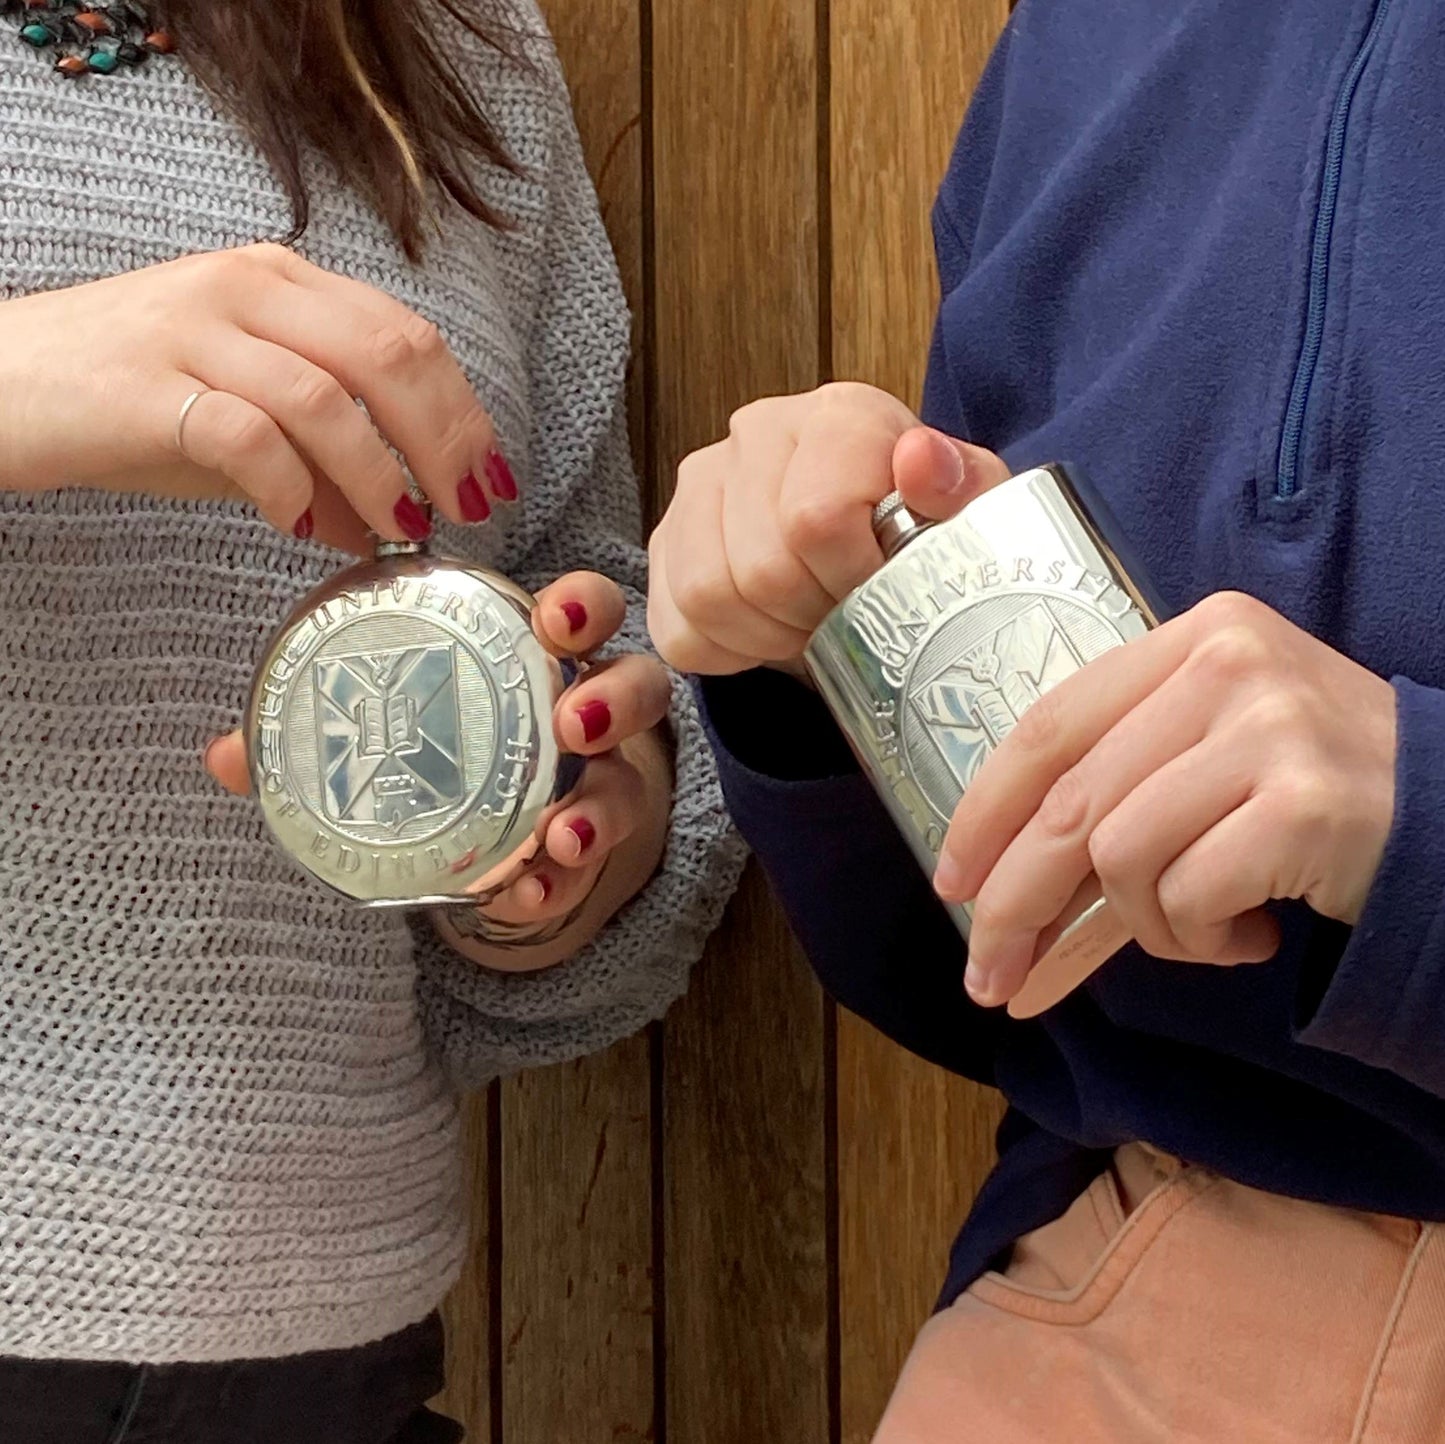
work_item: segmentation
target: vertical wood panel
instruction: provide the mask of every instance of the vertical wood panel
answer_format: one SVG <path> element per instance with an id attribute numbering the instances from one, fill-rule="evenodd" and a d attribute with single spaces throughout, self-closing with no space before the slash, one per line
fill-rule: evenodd
<path id="1" fill-rule="evenodd" d="M 1004 20 L 1007 0 L 962 0 L 939 6 L 915 0 L 831 0 L 832 348 L 836 374 L 874 382 L 916 405 L 937 298 L 927 213 L 970 91 Z M 838 1105 L 840 1408 L 842 1444 L 867 1444 L 909 1346 L 937 1294 L 952 1237 L 993 1158 L 992 1133 L 1000 1110 L 994 1097 L 907 1054 L 857 1019 L 840 1014 L 837 1041 Z"/>
<path id="2" fill-rule="evenodd" d="M 756 1444 L 763 1439 L 822 1444 L 829 1438 L 827 1284 L 822 999 L 756 874 L 749 879 L 685 1006 L 672 1016 L 665 1035 L 667 1444 Z"/>
<path id="3" fill-rule="evenodd" d="M 807 389 L 818 382 L 817 65 L 814 0 L 652 0 L 657 414 L 658 485 L 668 487 L 675 464 L 685 453 L 724 434 L 730 411 L 764 393 Z"/>
<path id="4" fill-rule="evenodd" d="M 750 876 L 682 1005 L 670 1015 L 663 1037 L 667 1444 L 824 1444 L 828 1437 L 828 1295 L 823 1004 L 757 876 Z M 659 487 L 665 488 L 681 455 L 722 435 L 732 409 L 762 394 L 808 388 L 818 381 L 818 51 L 815 0 L 652 0 L 652 84 L 655 332 L 653 425 Z"/>
<path id="5" fill-rule="evenodd" d="M 646 1035 L 624 1041 L 601 1056 L 522 1075 L 503 1086 L 502 1415 L 507 1444 L 623 1444 L 652 1438 L 653 1389 L 650 1076 Z"/>
<path id="6" fill-rule="evenodd" d="M 646 423 L 642 348 L 647 329 L 644 314 L 644 205 L 641 36 L 641 0 L 540 0 L 567 76 L 588 170 L 594 182 L 633 318 L 633 358 L 628 401 L 634 456 L 641 461 Z"/>
<path id="7" fill-rule="evenodd" d="M 841 1438 L 844 1444 L 864 1444 L 871 1438 L 911 1343 L 934 1303 L 944 1277 L 948 1248 L 993 1160 L 993 1131 L 1001 1111 L 996 1095 L 946 1073 L 901 1050 L 865 1024 L 840 1014 L 838 1049 Z"/>
<path id="8" fill-rule="evenodd" d="M 500 1169 L 502 1236 L 500 1323 L 501 1434 L 507 1444 L 619 1444 L 652 1437 L 653 1377 L 650 1060 L 648 1039 L 639 1036 L 594 1057 L 510 1079 L 502 1084 Z M 552 0 L 545 7 L 569 83 L 585 155 L 635 318 L 641 313 L 643 269 L 640 0 Z M 641 367 L 634 363 L 630 399 L 634 445 L 643 425 Z"/>
<path id="9" fill-rule="evenodd" d="M 447 1387 L 433 1406 L 466 1426 L 470 1444 L 486 1444 L 491 1430 L 491 1399 L 490 1394 L 492 1289 L 494 1281 L 489 1248 L 489 1210 L 491 1166 L 487 1094 L 479 1094 L 466 1099 L 463 1106 L 464 1165 L 461 1182 L 471 1210 L 470 1247 L 462 1273 L 443 1306 L 447 1337 Z"/>

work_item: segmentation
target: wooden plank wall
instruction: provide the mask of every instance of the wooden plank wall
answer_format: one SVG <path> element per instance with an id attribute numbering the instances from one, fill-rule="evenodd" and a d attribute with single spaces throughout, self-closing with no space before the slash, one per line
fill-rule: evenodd
<path id="1" fill-rule="evenodd" d="M 468 1105 L 475 1237 L 468 1271 L 449 1300 L 450 1383 L 442 1405 L 468 1425 L 471 1444 L 758 1444 L 867 1444 L 904 1354 L 938 1287 L 948 1243 L 992 1157 L 993 1098 L 906 1055 L 822 998 L 759 877 L 751 871 L 687 998 L 656 1028 L 593 1059 L 508 1080 Z M 868 380 L 916 400 L 935 299 L 927 210 L 968 96 L 1008 9 L 1004 0 L 543 0 L 571 82 L 585 147 L 636 319 L 632 433 L 652 517 L 662 509 L 678 459 L 724 433 L 730 411 L 756 396 L 809 388 L 834 376 Z"/>

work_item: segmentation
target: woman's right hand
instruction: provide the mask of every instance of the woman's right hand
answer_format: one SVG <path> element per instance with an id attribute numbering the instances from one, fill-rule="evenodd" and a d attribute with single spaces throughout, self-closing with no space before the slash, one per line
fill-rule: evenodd
<path id="1" fill-rule="evenodd" d="M 268 520 L 287 532 L 309 536 L 314 518 L 321 532 L 353 542 L 367 528 L 388 539 L 419 538 L 429 526 L 424 511 L 411 500 L 397 453 L 438 510 L 457 523 L 483 520 L 490 506 L 483 485 L 502 501 L 516 499 L 515 481 L 496 448 L 494 427 L 435 325 L 368 285 L 327 272 L 280 245 L 261 244 L 181 259 L 101 281 L 0 303 L 0 490 L 40 490 L 72 485 L 188 496 L 249 497 Z M 178 446 L 178 419 L 189 394 L 202 393 L 188 411 Z"/>
<path id="2" fill-rule="evenodd" d="M 758 401 L 733 414 L 728 438 L 686 457 L 679 469 L 675 496 L 650 543 L 649 629 L 660 654 L 679 671 L 723 675 L 767 663 L 792 671 L 814 629 L 833 606 L 878 569 L 883 559 L 871 526 L 871 509 L 896 488 L 914 512 L 935 519 L 950 517 L 981 491 L 1007 478 L 1008 467 L 992 453 L 923 426 L 903 403 L 879 389 L 859 383 L 833 383 L 808 393 Z"/>

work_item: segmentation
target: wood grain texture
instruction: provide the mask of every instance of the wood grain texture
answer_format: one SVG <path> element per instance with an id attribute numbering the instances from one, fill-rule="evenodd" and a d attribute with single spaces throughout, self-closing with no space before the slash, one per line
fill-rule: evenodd
<path id="1" fill-rule="evenodd" d="M 654 227 L 657 475 L 651 481 L 665 500 L 677 462 L 688 452 L 725 434 L 731 411 L 768 392 L 805 390 L 818 382 L 817 57 L 815 0 L 652 0 L 653 173 Z"/>
<path id="2" fill-rule="evenodd" d="M 823 1001 L 756 874 L 749 877 L 725 927 L 700 971 L 687 1004 L 671 1016 L 664 1041 L 667 1438 L 670 1444 L 756 1444 L 762 1440 L 825 1444 L 829 1437 L 828 1332 Z"/>
<path id="3" fill-rule="evenodd" d="M 976 80 L 1007 17 L 1007 0 L 962 0 L 943 6 L 920 0 L 830 0 L 831 91 L 832 316 L 834 370 L 838 377 L 869 380 L 916 405 L 938 297 L 928 212 Z"/>
<path id="4" fill-rule="evenodd" d="M 509 1444 L 622 1444 L 651 1437 L 654 1395 L 652 1246 L 650 1047 L 646 1036 L 626 1041 L 600 1055 L 509 1079 L 502 1085 L 500 1182 L 503 1247 L 500 1316 L 502 1437 Z M 587 163 L 635 318 L 643 305 L 643 211 L 640 6 L 637 0 L 551 0 L 544 5 L 568 82 Z M 645 420 L 642 375 L 635 344 L 629 398 L 634 449 L 639 455 Z"/>
<path id="5" fill-rule="evenodd" d="M 641 0 L 540 0 L 564 67 L 588 169 L 597 191 L 602 215 L 617 258 L 621 278 L 634 319 L 632 366 L 629 375 L 629 419 L 634 457 L 642 459 L 647 418 L 642 349 L 644 333 L 644 202 L 642 97 Z"/>
<path id="6" fill-rule="evenodd" d="M 859 1020 L 840 1014 L 838 1037 L 838 1113 L 840 1413 L 842 1444 L 864 1444 L 871 1438 L 911 1344 L 937 1298 L 947 1266 L 948 1249 L 994 1158 L 993 1135 L 1001 1109 L 996 1095 L 949 1074 L 903 1051 Z"/>
<path id="7" fill-rule="evenodd" d="M 975 0 L 941 7 L 914 0 L 831 0 L 832 351 L 836 375 L 873 382 L 916 405 L 937 301 L 929 217 L 932 197 L 974 84 L 1008 12 L 1005 0 Z M 837 1037 L 840 1436 L 843 1444 L 867 1444 L 912 1340 L 938 1294 L 950 1243 L 993 1159 L 992 1135 L 1000 1110 L 995 1096 L 907 1054 L 858 1019 L 840 1013 Z"/>
<path id="8" fill-rule="evenodd" d="M 653 1319 L 649 1039 L 645 1035 L 625 1041 L 597 1057 L 525 1074 L 504 1083 L 502 1097 L 502 1405 L 504 1437 L 511 1444 L 626 1444 L 653 1438 Z"/>
<path id="9" fill-rule="evenodd" d="M 489 1219 L 492 1173 L 489 1132 L 489 1094 L 477 1094 L 466 1099 L 463 1105 L 464 1164 L 461 1181 L 471 1209 L 469 1252 L 463 1271 L 443 1306 L 447 1337 L 447 1387 L 432 1407 L 463 1423 L 473 1444 L 487 1444 L 491 1427 L 492 1312 L 494 1276 L 490 1254 Z"/>
<path id="10" fill-rule="evenodd" d="M 825 1443 L 828 1437 L 828 1286 L 823 1003 L 760 881 L 751 875 L 683 1004 L 670 1015 L 664 1035 L 665 1423 L 669 1444 Z M 654 287 L 655 499 L 661 501 L 682 455 L 725 434 L 730 412 L 758 395 L 809 388 L 819 380 L 818 81 L 817 16 L 814 0 L 652 0 Z"/>
<path id="11" fill-rule="evenodd" d="M 489 1153 L 486 1102 L 468 1105 L 468 1173 L 476 1235 L 466 1272 L 448 1302 L 450 1383 L 442 1404 L 470 1427 L 469 1444 L 548 1444 L 667 1437 L 669 1444 L 864 1443 L 940 1281 L 946 1246 L 991 1156 L 992 1098 L 900 1052 L 853 1018 L 837 1019 L 835 1094 L 823 1001 L 760 879 L 751 873 L 687 998 L 659 1032 L 585 1061 L 511 1080 L 494 1091 L 496 1156 Z M 729 412 L 754 397 L 815 386 L 825 364 L 916 400 L 934 304 L 928 205 L 971 87 L 1005 13 L 1005 0 L 962 0 L 944 8 L 902 0 L 542 0 L 569 78 L 583 143 L 636 322 L 630 397 L 635 455 L 656 461 L 643 483 L 648 514 L 659 515 L 680 457 L 725 433 Z M 654 1118 L 649 1060 L 660 1066 L 662 1117 Z M 489 1236 L 489 1199 L 501 1228 Z"/>

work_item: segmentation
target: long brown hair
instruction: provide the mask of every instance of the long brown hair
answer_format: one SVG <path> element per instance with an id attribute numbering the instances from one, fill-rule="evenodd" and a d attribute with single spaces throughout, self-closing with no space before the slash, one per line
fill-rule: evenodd
<path id="1" fill-rule="evenodd" d="M 369 198 L 414 261 L 419 258 L 434 220 L 435 201 L 445 196 L 488 225 L 507 224 L 480 195 L 468 170 L 478 161 L 516 171 L 497 130 L 467 90 L 435 26 L 453 24 L 493 49 L 505 49 L 505 36 L 488 28 L 473 8 L 477 0 L 164 0 L 152 11 L 176 38 L 189 67 L 226 111 L 246 127 L 285 187 L 293 210 L 293 239 L 305 230 L 310 212 L 301 154 L 306 143 L 326 157 L 347 182 Z"/>

